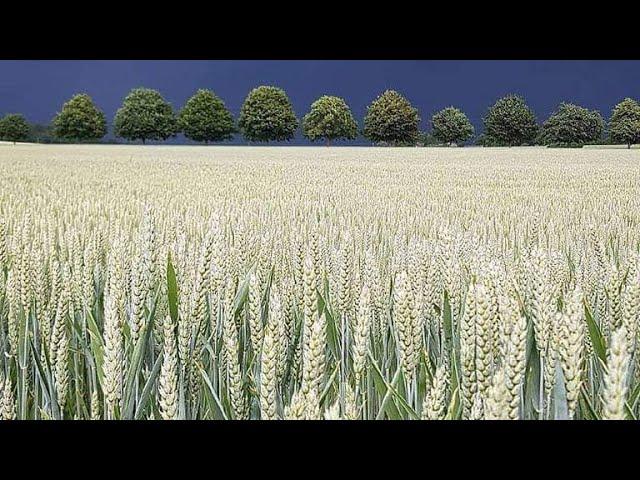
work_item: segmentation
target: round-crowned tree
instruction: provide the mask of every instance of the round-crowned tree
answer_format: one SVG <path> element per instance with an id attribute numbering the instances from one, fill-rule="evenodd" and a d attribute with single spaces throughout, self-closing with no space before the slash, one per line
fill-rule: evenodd
<path id="1" fill-rule="evenodd" d="M 13 142 L 15 144 L 16 142 L 25 140 L 28 138 L 30 131 L 30 126 L 22 114 L 8 114 L 0 120 L 0 139 Z"/>
<path id="2" fill-rule="evenodd" d="M 604 129 L 604 120 L 598 111 L 589 109 L 569 103 L 561 103 L 557 109 L 542 125 L 540 135 L 542 143 L 551 146 L 580 147 L 586 144 L 597 142 L 602 136 Z"/>
<path id="3" fill-rule="evenodd" d="M 141 140 L 144 144 L 148 140 L 165 140 L 178 132 L 176 119 L 171 106 L 158 91 L 144 88 L 138 88 L 132 90 L 125 98 L 121 107 L 116 113 L 114 120 L 114 132 L 116 136 L 131 140 Z"/>
<path id="4" fill-rule="evenodd" d="M 192 140 L 206 143 L 224 141 L 232 138 L 235 132 L 235 128 L 233 118 L 230 112 L 226 107 L 223 101 L 210 90 L 200 89 L 188 100 L 178 116 L 178 125 L 180 129 L 186 137 Z"/>
<path id="5" fill-rule="evenodd" d="M 105 116 L 103 112 L 97 108 L 90 96 L 86 94 L 77 94 L 64 104 L 61 111 L 57 114 L 53 121 L 53 128 L 55 137 L 71 140 L 87 141 L 101 139 L 107 132 L 107 128 Z"/>
<path id="6" fill-rule="evenodd" d="M 271 86 L 261 86 L 252 90 L 247 96 L 241 108 L 238 124 L 245 138 L 249 141 L 262 142 L 292 140 L 298 127 L 298 120 L 293 110 L 292 105 L 284 90 Z"/>
<path id="7" fill-rule="evenodd" d="M 471 138 L 474 133 L 474 128 L 466 115 L 460 110 L 454 107 L 448 107 L 434 114 L 431 119 L 432 127 L 432 133 L 434 138 L 439 141 L 449 145 L 456 144 L 460 144 Z"/>
<path id="8" fill-rule="evenodd" d="M 302 121 L 303 135 L 312 141 L 324 139 L 328 146 L 332 140 L 342 139 L 356 139 L 358 128 L 350 109 L 343 99 L 335 96 L 322 96 L 312 104 L 310 110 L 304 117 Z"/>
<path id="9" fill-rule="evenodd" d="M 536 137 L 538 129 L 535 116 L 533 112 L 526 104 L 522 97 L 515 95 L 509 95 L 500 99 L 491 107 L 483 120 L 485 128 L 484 134 L 485 144 L 500 146 L 515 146 L 528 144 L 532 144 Z"/>
<path id="10" fill-rule="evenodd" d="M 418 112 L 401 94 L 392 90 L 387 90 L 369 105 L 364 121 L 363 136 L 375 143 L 386 143 L 394 145 L 415 143 L 419 135 L 418 127 L 420 120 Z"/>
<path id="11" fill-rule="evenodd" d="M 615 143 L 621 143 L 627 145 L 631 149 L 631 145 L 640 143 L 640 104 L 631 98 L 627 98 L 614 107 L 609 123 L 609 131 L 610 139 Z"/>

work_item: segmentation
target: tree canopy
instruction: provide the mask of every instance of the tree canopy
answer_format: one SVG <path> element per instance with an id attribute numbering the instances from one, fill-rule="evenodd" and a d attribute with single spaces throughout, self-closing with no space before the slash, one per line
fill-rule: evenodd
<path id="1" fill-rule="evenodd" d="M 596 142 L 602 138 L 605 124 L 603 119 L 599 112 L 569 103 L 561 103 L 557 109 L 543 124 L 541 130 L 541 143 L 552 146 L 577 147 Z"/>
<path id="2" fill-rule="evenodd" d="M 0 139 L 8 141 L 15 142 L 26 140 L 30 132 L 30 127 L 24 116 L 20 114 L 6 114 L 0 121 Z"/>
<path id="3" fill-rule="evenodd" d="M 474 134 L 474 128 L 466 115 L 460 110 L 454 107 L 449 107 L 440 111 L 433 115 L 431 120 L 432 126 L 432 130 L 434 138 L 449 145 L 455 143 L 460 144 L 471 138 Z"/>
<path id="4" fill-rule="evenodd" d="M 103 112 L 97 108 L 90 96 L 86 94 L 77 94 L 64 104 L 61 111 L 57 114 L 53 121 L 54 136 L 69 140 L 81 140 L 81 141 L 101 139 L 107 132 L 107 126 L 105 116 Z"/>
<path id="5" fill-rule="evenodd" d="M 418 112 L 407 99 L 397 92 L 392 90 L 387 90 L 369 105 L 364 121 L 363 136 L 375 143 L 386 143 L 394 145 L 415 143 L 419 135 L 418 127 L 420 120 Z"/>
<path id="6" fill-rule="evenodd" d="M 223 101 L 210 90 L 200 89 L 188 100 L 178 116 L 178 124 L 180 129 L 186 137 L 192 140 L 200 142 L 218 142 L 231 139 L 236 131 L 233 118 L 230 112 L 226 107 Z"/>
<path id="7" fill-rule="evenodd" d="M 335 96 L 322 96 L 312 104 L 310 110 L 303 118 L 302 125 L 304 136 L 313 141 L 323 139 L 329 144 L 332 140 L 343 139 L 355 139 L 357 136 L 358 127 L 349 107 L 343 99 Z"/>
<path id="8" fill-rule="evenodd" d="M 158 91 L 144 88 L 138 88 L 132 90 L 123 101 L 123 105 L 117 112 L 114 119 L 114 132 L 116 136 L 131 140 L 140 140 L 144 143 L 148 140 L 164 140 L 178 133 L 177 122 L 171 106 Z"/>
<path id="9" fill-rule="evenodd" d="M 508 95 L 498 100 L 491 108 L 483 120 L 485 129 L 483 137 L 483 141 L 485 145 L 506 146 L 513 146 L 533 144 L 537 135 L 538 129 L 535 116 L 533 112 L 526 104 L 522 97 L 515 95 Z"/>
<path id="10" fill-rule="evenodd" d="M 627 145 L 629 149 L 632 145 L 640 143 L 640 104 L 636 101 L 630 98 L 626 98 L 617 105 L 613 109 L 609 124 L 609 133 L 611 141 L 615 143 L 618 142 Z"/>
<path id="11" fill-rule="evenodd" d="M 298 127 L 298 121 L 290 101 L 284 90 L 273 86 L 261 86 L 252 90 L 247 96 L 241 108 L 238 124 L 245 138 L 249 141 L 262 142 L 292 140 Z"/>

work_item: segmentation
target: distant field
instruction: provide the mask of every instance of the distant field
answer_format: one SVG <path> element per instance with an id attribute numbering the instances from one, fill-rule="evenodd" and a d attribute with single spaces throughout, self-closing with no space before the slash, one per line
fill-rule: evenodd
<path id="1" fill-rule="evenodd" d="M 640 155 L 627 149 L 281 147 L 0 145 L 0 350 L 0 418 L 134 418 L 445 419 L 632 418 L 638 415 L 640 356 L 636 351 L 640 317 Z"/>
<path id="2" fill-rule="evenodd" d="M 596 149 L 628 149 L 628 145 L 587 145 L 582 148 Z M 640 149 L 640 145 L 633 145 L 632 144 L 631 149 Z"/>

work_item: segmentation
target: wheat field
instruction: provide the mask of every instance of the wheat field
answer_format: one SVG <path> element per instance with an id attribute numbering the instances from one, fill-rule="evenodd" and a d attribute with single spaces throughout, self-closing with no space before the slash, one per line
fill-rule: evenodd
<path id="1" fill-rule="evenodd" d="M 635 419 L 640 413 L 640 352 L 636 352 L 640 330 L 640 155 L 634 150 L 514 148 L 372 148 L 0 145 L 0 351 L 0 419 L 414 419 Z"/>

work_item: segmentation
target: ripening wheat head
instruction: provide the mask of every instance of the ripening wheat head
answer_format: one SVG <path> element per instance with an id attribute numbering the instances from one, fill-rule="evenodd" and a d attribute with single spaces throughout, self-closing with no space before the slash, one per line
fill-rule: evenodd
<path id="1" fill-rule="evenodd" d="M 631 397 L 640 380 L 637 341 L 640 330 L 640 219 L 640 170 L 635 149 L 520 149 L 218 148 L 56 145 L 0 147 L 0 418 L 333 419 L 522 419 L 555 418 L 556 381 L 563 381 L 570 418 L 638 418 L 640 407 Z"/>

